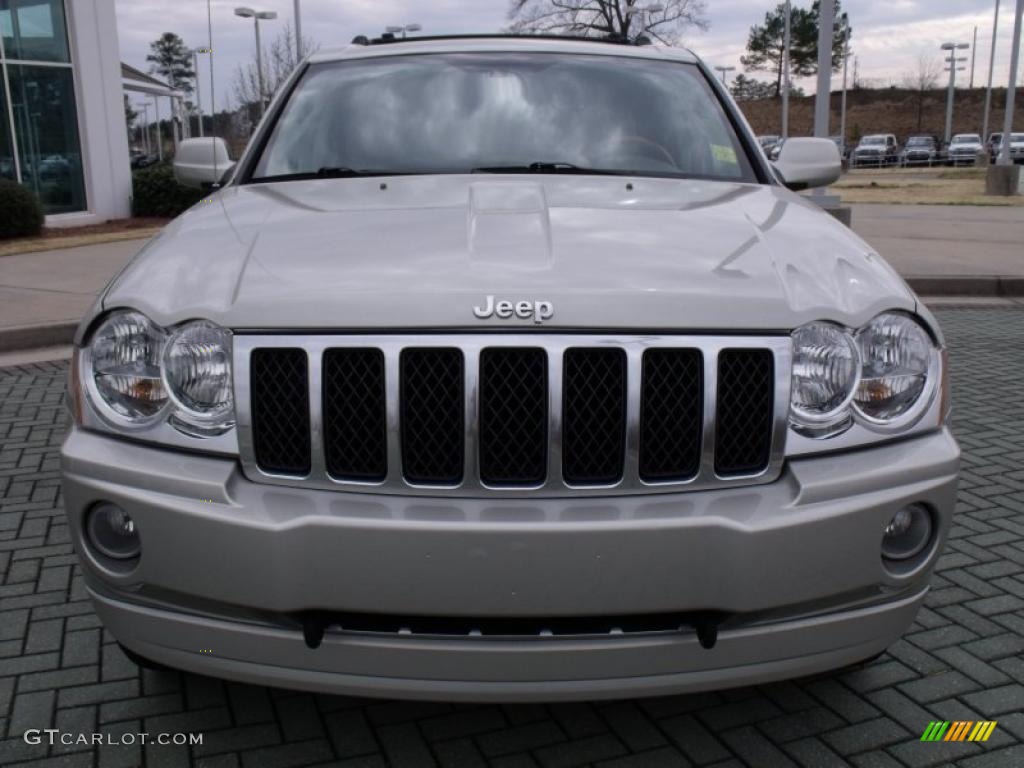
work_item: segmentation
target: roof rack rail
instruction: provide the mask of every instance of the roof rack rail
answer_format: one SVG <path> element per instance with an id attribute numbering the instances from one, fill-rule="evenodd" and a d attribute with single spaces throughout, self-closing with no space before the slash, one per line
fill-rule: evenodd
<path id="1" fill-rule="evenodd" d="M 352 39 L 352 45 L 376 45 L 418 42 L 427 41 L 470 40 L 479 39 L 487 40 L 502 39 L 529 39 L 594 42 L 621 45 L 650 45 L 651 41 L 645 34 L 635 39 L 629 39 L 619 35 L 607 35 L 599 37 L 591 37 L 580 35 L 498 33 L 432 35 L 404 38 L 398 37 L 391 33 L 385 33 L 373 39 L 365 35 L 358 35 Z"/>

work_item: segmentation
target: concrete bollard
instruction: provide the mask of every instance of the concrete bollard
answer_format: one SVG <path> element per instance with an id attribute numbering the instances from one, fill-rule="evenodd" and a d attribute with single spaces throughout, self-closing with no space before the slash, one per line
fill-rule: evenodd
<path id="1" fill-rule="evenodd" d="M 986 178 L 986 194 L 996 196 L 1010 196 L 1024 194 L 1024 173 L 1022 173 L 1022 166 L 1012 165 L 1005 166 L 1001 165 L 991 165 L 988 170 Z"/>

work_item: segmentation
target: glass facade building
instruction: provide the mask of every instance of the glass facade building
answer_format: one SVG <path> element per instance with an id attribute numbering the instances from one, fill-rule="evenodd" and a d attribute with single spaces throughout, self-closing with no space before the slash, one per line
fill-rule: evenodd
<path id="1" fill-rule="evenodd" d="M 17 181 L 36 192 L 47 215 L 84 211 L 87 206 L 75 86 L 75 76 L 64 0 L 0 0 L 0 140 L 0 175 Z"/>

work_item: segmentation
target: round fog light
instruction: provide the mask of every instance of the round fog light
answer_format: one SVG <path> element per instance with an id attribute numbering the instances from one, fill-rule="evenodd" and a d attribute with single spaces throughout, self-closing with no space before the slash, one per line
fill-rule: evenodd
<path id="1" fill-rule="evenodd" d="M 892 560 L 907 560 L 920 553 L 927 545 L 931 538 L 932 530 L 932 520 L 930 512 L 923 505 L 913 504 L 899 510 L 885 527 L 882 542 L 882 557 Z"/>
<path id="2" fill-rule="evenodd" d="M 110 503 L 100 503 L 90 511 L 86 524 L 86 530 L 89 541 L 98 552 L 107 557 L 119 560 L 127 560 L 135 558 L 140 554 L 141 544 L 134 521 L 122 508 Z"/>

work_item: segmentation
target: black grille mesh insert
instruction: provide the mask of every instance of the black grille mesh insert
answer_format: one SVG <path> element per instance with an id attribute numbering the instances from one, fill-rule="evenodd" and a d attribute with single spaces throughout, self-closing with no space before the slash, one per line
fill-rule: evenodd
<path id="1" fill-rule="evenodd" d="M 774 390 L 774 356 L 769 349 L 726 349 L 718 355 L 718 380 L 715 466 L 717 474 L 724 477 L 729 476 L 755 474 L 765 469 L 769 463 L 773 424 Z"/>
<path id="2" fill-rule="evenodd" d="M 327 471 L 335 478 L 344 480 L 373 481 L 383 480 L 387 472 L 384 359 L 382 350 L 371 348 L 333 348 L 324 352 L 322 393 L 323 413 L 324 452 Z"/>
<path id="3" fill-rule="evenodd" d="M 641 410 L 639 471 L 642 479 L 651 482 L 685 481 L 697 475 L 700 463 L 703 428 L 703 355 L 697 349 L 648 349 L 643 355 L 643 381 L 641 391 Z"/>
<path id="4" fill-rule="evenodd" d="M 626 357 L 623 350 L 603 348 L 575 348 L 565 351 L 563 374 L 563 478 L 568 484 L 581 485 L 613 484 L 621 479 L 624 465 L 626 404 Z"/>
<path id="5" fill-rule="evenodd" d="M 403 472 L 409 482 L 421 484 L 457 485 L 463 477 L 465 443 L 464 410 L 464 360 L 461 350 L 453 348 L 409 348 L 402 351 L 400 361 L 400 412 Z"/>
<path id="6" fill-rule="evenodd" d="M 263 471 L 274 474 L 305 476 L 311 470 L 308 368 L 306 351 L 296 348 L 260 348 L 252 351 L 250 363 L 250 377 L 253 445 L 256 462 Z"/>
<path id="7" fill-rule="evenodd" d="M 542 483 L 546 476 L 548 421 L 547 355 L 543 349 L 494 347 L 482 350 L 480 361 L 479 464 L 481 479 L 487 485 L 533 485 Z"/>

